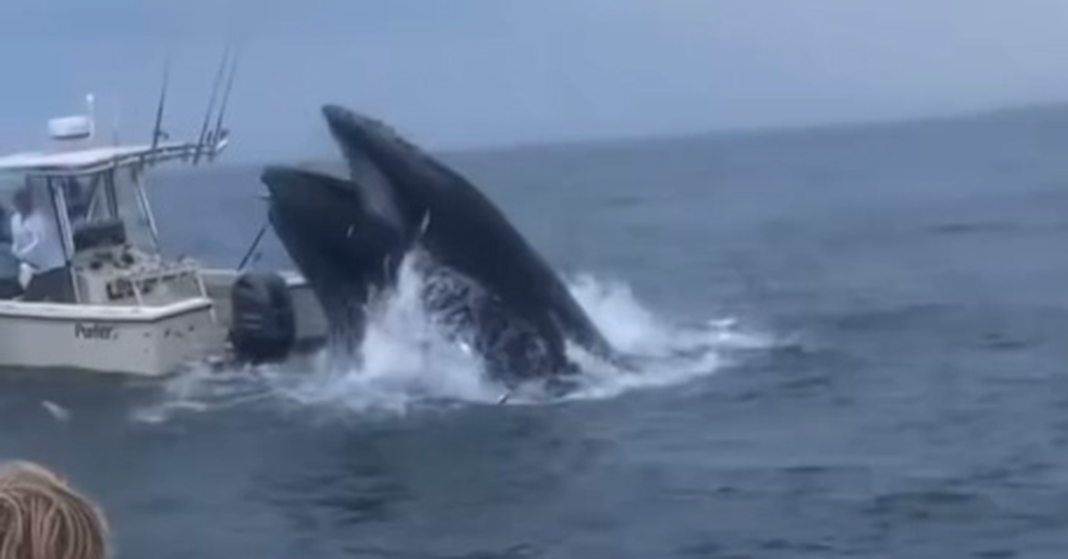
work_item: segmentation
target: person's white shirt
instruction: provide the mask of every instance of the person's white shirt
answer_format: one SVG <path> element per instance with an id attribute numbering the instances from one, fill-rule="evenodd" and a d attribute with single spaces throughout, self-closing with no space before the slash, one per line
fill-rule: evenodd
<path id="1" fill-rule="evenodd" d="M 33 267 L 35 273 L 40 273 L 63 267 L 66 263 L 65 254 L 55 226 L 39 211 L 33 211 L 30 215 L 25 217 L 16 212 L 11 218 L 11 228 L 13 240 L 13 252 L 19 259 Z"/>

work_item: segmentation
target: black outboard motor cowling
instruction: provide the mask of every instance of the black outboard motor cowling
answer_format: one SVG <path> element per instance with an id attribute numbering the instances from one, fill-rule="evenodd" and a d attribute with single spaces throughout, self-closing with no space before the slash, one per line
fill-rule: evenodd
<path id="1" fill-rule="evenodd" d="M 277 274 L 247 273 L 239 277 L 231 289 L 232 320 L 229 334 L 231 343 L 239 359 L 257 363 L 285 359 L 294 346 L 296 335 L 295 313 L 292 297 L 283 278 Z"/>

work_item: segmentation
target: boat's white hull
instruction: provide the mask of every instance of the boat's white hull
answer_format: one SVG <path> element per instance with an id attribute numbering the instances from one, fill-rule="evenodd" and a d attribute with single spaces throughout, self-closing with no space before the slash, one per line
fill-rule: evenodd
<path id="1" fill-rule="evenodd" d="M 156 377 L 168 375 L 186 364 L 215 356 L 223 357 L 227 350 L 227 334 L 230 323 L 230 288 L 237 276 L 237 272 L 226 270 L 202 271 L 207 297 L 189 298 L 166 306 L 112 306 L 70 305 L 0 301 L 0 369 L 72 369 L 103 373 Z M 312 293 L 300 277 L 287 276 L 293 298 L 297 325 L 297 344 L 321 340 L 326 330 L 322 312 Z"/>
<path id="2" fill-rule="evenodd" d="M 225 350 L 225 333 L 213 319 L 213 304 L 207 299 L 192 299 L 164 307 L 92 307 L 11 302 L 0 302 L 0 368 L 58 368 L 146 376 L 160 376 L 168 374 L 184 363 Z"/>

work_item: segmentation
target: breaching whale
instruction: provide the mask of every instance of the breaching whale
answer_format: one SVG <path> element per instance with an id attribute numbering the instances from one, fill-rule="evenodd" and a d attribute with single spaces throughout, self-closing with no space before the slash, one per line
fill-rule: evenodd
<path id="1" fill-rule="evenodd" d="M 613 355 L 612 348 L 555 272 L 488 198 L 464 177 L 403 138 L 382 122 L 336 105 L 326 105 L 323 111 L 333 136 L 341 148 L 354 176 L 367 174 L 366 167 L 370 163 L 392 186 L 396 205 L 411 223 L 429 222 L 422 241 L 436 257 L 493 289 L 508 307 L 531 318 L 555 344 L 566 337 L 593 354 L 606 359 Z"/>
<path id="2" fill-rule="evenodd" d="M 510 223 L 501 211 L 462 175 L 433 158 L 377 120 L 335 105 L 326 105 L 322 112 L 349 169 L 348 179 L 314 171 L 276 166 L 267 168 L 261 178 L 271 191 L 271 223 L 298 268 L 307 278 L 325 310 L 333 332 L 357 341 L 362 332 L 363 311 L 373 294 L 392 285 L 401 257 L 414 251 L 419 254 L 428 280 L 423 294 L 428 308 L 455 330 L 470 334 L 469 339 L 499 378 L 511 379 L 555 375 L 576 370 L 565 354 L 568 340 L 598 357 L 614 361 L 615 352 L 552 268 Z"/>
<path id="3" fill-rule="evenodd" d="M 506 309 L 493 291 L 457 270 L 441 263 L 418 243 L 406 243 L 407 233 L 404 227 L 375 210 L 367 201 L 366 190 L 358 183 L 320 172 L 272 165 L 263 171 L 262 180 L 269 188 L 269 219 L 287 251 L 309 282 L 322 305 L 330 326 L 331 350 L 349 358 L 359 358 L 358 351 L 370 305 L 394 286 L 403 257 L 414 257 L 417 272 L 422 276 L 420 297 L 429 315 L 443 328 L 448 337 L 477 352 L 492 377 L 510 386 L 530 377 L 552 377 L 573 370 L 563 353 L 555 351 L 525 317 Z"/>

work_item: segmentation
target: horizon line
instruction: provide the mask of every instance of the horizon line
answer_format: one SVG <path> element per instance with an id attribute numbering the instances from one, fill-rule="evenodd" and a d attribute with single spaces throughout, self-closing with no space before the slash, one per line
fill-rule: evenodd
<path id="1" fill-rule="evenodd" d="M 564 138 L 490 143 L 427 149 L 432 154 L 447 157 L 457 156 L 463 157 L 537 151 L 552 151 L 574 149 L 592 149 L 648 143 L 661 143 L 720 137 L 751 137 L 813 133 L 829 133 L 876 128 L 888 128 L 940 123 L 960 123 L 1014 113 L 1049 110 L 1068 109 L 1068 100 L 1055 100 L 992 105 L 984 108 L 936 112 L 903 116 L 873 117 L 790 124 L 715 127 L 673 132 L 609 135 L 588 135 Z M 277 163 L 278 157 L 252 155 L 220 161 L 218 165 L 261 165 Z M 295 154 L 294 159 L 306 162 L 331 161 L 338 156 L 318 156 Z"/>

